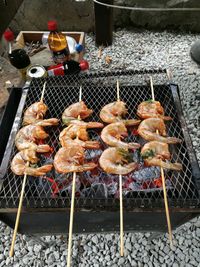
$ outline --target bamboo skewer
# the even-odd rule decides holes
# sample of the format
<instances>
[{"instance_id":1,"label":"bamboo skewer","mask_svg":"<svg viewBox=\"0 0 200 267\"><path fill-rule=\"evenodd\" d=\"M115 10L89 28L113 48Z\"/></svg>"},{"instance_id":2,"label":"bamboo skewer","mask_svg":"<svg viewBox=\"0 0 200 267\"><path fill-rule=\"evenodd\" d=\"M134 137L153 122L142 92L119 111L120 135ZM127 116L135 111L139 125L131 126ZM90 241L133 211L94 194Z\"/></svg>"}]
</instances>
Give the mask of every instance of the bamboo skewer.
<instances>
[{"instance_id":1,"label":"bamboo skewer","mask_svg":"<svg viewBox=\"0 0 200 267\"><path fill-rule=\"evenodd\" d=\"M173 248L173 244L172 233L171 223L169 211L167 195L165 180L164 171L162 167L160 168L161 172L161 176L163 188L164 199L165 207L166 216L168 228L168 230L170 245L171 249ZM150 83L152 98L153 101L155 101L154 89L153 84L153 80L151 76L150 77ZM157 133L159 133L158 129L156 132Z\"/></svg>"},{"instance_id":2,"label":"bamboo skewer","mask_svg":"<svg viewBox=\"0 0 200 267\"><path fill-rule=\"evenodd\" d=\"M119 184L120 200L120 256L123 257L124 255L124 242L123 237L124 233L123 226L123 203L122 186L122 176L120 173L119 178ZM117 80L117 101L120 101L119 84L119 80Z\"/></svg>"},{"instance_id":3,"label":"bamboo skewer","mask_svg":"<svg viewBox=\"0 0 200 267\"><path fill-rule=\"evenodd\" d=\"M43 102L44 95L46 87L46 82L47 84L46 80L43 85L43 88L40 100L40 102Z\"/></svg>"},{"instance_id":4,"label":"bamboo skewer","mask_svg":"<svg viewBox=\"0 0 200 267\"><path fill-rule=\"evenodd\" d=\"M25 172L24 174L22 186L22 189L21 190L19 203L17 213L15 224L15 226L12 239L11 245L9 253L10 258L11 257L13 257L14 251L14 247L17 233L18 229L19 223L21 212L23 199L25 188L27 178L27 174ZM29 166L29 162L28 161L26 165L27 167Z\"/></svg>"},{"instance_id":5,"label":"bamboo skewer","mask_svg":"<svg viewBox=\"0 0 200 267\"><path fill-rule=\"evenodd\" d=\"M14 247L17 233L19 224L20 218L22 207L23 200L25 188L26 183L27 179L27 174L25 171L23 179L22 187L20 195L20 198L18 206L17 214L15 224L12 240L10 249L9 254L10 257L13 257L14 251ZM44 95L46 87L46 80L44 83L42 92L40 102L43 102ZM29 162L27 162L26 165L27 168L29 166Z\"/></svg>"},{"instance_id":6,"label":"bamboo skewer","mask_svg":"<svg viewBox=\"0 0 200 267\"><path fill-rule=\"evenodd\" d=\"M75 194L76 182L75 184L76 178L76 172L73 172L72 189L71 201L70 214L69 230L68 245L67 263L67 267L70 267L71 265L71 256L72 240L73 226L74 210ZM82 100L82 88L80 85L79 96L79 102L83 101ZM80 114L78 117L78 120L80 120Z\"/></svg>"}]
</instances>

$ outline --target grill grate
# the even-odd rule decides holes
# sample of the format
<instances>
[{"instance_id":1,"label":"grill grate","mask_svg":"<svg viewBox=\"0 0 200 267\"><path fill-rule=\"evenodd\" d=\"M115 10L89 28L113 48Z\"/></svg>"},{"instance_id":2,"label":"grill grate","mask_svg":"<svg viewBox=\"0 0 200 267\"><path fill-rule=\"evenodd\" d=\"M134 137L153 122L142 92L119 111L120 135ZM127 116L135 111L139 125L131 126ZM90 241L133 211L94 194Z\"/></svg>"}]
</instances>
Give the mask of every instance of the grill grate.
<instances>
[{"instance_id":1,"label":"grill grate","mask_svg":"<svg viewBox=\"0 0 200 267\"><path fill-rule=\"evenodd\" d=\"M106 104L111 102L116 101L116 80L119 79L120 83L120 96L121 100L125 101L129 112L127 118L136 118L136 110L139 103L143 101L151 98L151 91L149 85L146 84L147 72L140 73L132 70L107 73L60 77L47 78L47 84L44 97L44 101L49 108L46 118L51 117L61 118L62 113L66 107L79 100L79 88L81 84L83 89L82 96L83 100L94 112L88 120L95 121L100 121L99 116L100 109ZM77 174L76 185L76 208L102 208L113 209L119 207L118 176L108 175L98 169L96 173L89 173ZM64 175L57 175L54 170L46 179L40 178L29 177L25 188L24 205L27 207L33 207L38 208L47 207L56 208L69 207L71 191L72 174ZM124 208L155 207L164 207L163 192L160 186L160 175L159 168L153 167L140 170L123 178ZM173 156L172 161L176 161L183 164L183 171L179 172L169 171L165 171L165 175L167 187L167 193L171 207L190 206L199 205L199 200L198 191L192 174L192 170L185 141L181 144L170 146L170 149ZM152 72L154 81L155 99L161 102L167 115L173 117L173 121L167 124L167 131L169 136L175 136L179 138L184 139L177 113L172 92L169 85L165 82L165 77L163 71ZM18 197L21 191L22 177L15 176L10 170L10 160L4 178L0 196L0 206L6 208L17 207L18 203ZM30 88L25 92L27 95L24 106L24 109L40 99L44 79L36 79L31 82ZM59 133L65 126L59 125L59 127L46 128L50 136L47 142L57 151L59 147L58 139ZM129 141L144 143L144 141L136 135L131 134L132 128L128 137L125 141ZM86 152L88 159L96 160L101 151L95 151L91 150ZM100 140L98 131L89 130L91 138ZM11 154L11 160L17 152L16 148L13 146ZM41 162L47 161L51 161L51 158L45 158L41 155ZM134 157L138 158L139 154L135 152ZM51 180L51 178L55 179L56 183ZM19 124L21 128L21 119Z\"/></svg>"}]
</instances>

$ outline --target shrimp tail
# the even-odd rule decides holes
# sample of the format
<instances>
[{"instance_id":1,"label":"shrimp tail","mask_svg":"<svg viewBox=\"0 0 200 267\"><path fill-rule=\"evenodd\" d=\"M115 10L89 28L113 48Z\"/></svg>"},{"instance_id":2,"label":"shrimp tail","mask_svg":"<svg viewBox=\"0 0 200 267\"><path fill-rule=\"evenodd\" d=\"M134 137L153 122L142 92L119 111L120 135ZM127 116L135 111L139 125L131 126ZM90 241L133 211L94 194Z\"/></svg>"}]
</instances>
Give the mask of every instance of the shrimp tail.
<instances>
[{"instance_id":1,"label":"shrimp tail","mask_svg":"<svg viewBox=\"0 0 200 267\"><path fill-rule=\"evenodd\" d=\"M161 116L162 119L168 121L172 120L172 117L168 116Z\"/></svg>"},{"instance_id":2,"label":"shrimp tail","mask_svg":"<svg viewBox=\"0 0 200 267\"><path fill-rule=\"evenodd\" d=\"M124 167L123 166L119 166L117 170L117 174L121 175L125 175L131 172L137 168L138 167L138 163L134 162L133 162L129 164Z\"/></svg>"},{"instance_id":3,"label":"shrimp tail","mask_svg":"<svg viewBox=\"0 0 200 267\"><path fill-rule=\"evenodd\" d=\"M181 139L174 137L167 137L166 140L167 138L167 143L172 144L180 143L183 141Z\"/></svg>"},{"instance_id":4,"label":"shrimp tail","mask_svg":"<svg viewBox=\"0 0 200 267\"><path fill-rule=\"evenodd\" d=\"M99 149L100 147L100 143L97 141L86 141L84 147L84 148L91 149Z\"/></svg>"},{"instance_id":5,"label":"shrimp tail","mask_svg":"<svg viewBox=\"0 0 200 267\"><path fill-rule=\"evenodd\" d=\"M102 128L105 126L101 123L97 122L87 122L87 128Z\"/></svg>"},{"instance_id":6,"label":"shrimp tail","mask_svg":"<svg viewBox=\"0 0 200 267\"><path fill-rule=\"evenodd\" d=\"M40 153L45 153L50 151L51 149L52 148L48 145L38 145L36 149L37 152Z\"/></svg>"},{"instance_id":7,"label":"shrimp tail","mask_svg":"<svg viewBox=\"0 0 200 267\"><path fill-rule=\"evenodd\" d=\"M36 122L36 125L45 127L49 126L58 125L59 121L57 118L49 118L51 119L46 119Z\"/></svg>"},{"instance_id":8,"label":"shrimp tail","mask_svg":"<svg viewBox=\"0 0 200 267\"><path fill-rule=\"evenodd\" d=\"M82 165L78 166L77 171L78 172L83 172L91 170L97 167L97 164L96 164L92 162L87 162L89 163L86 163Z\"/></svg>"},{"instance_id":9,"label":"shrimp tail","mask_svg":"<svg viewBox=\"0 0 200 267\"><path fill-rule=\"evenodd\" d=\"M141 120L134 119L131 119L127 120L122 120L125 125L128 126L134 126L140 124Z\"/></svg>"},{"instance_id":10,"label":"shrimp tail","mask_svg":"<svg viewBox=\"0 0 200 267\"><path fill-rule=\"evenodd\" d=\"M131 149L137 149L141 147L142 146L138 143L128 143L128 148Z\"/></svg>"},{"instance_id":11,"label":"shrimp tail","mask_svg":"<svg viewBox=\"0 0 200 267\"><path fill-rule=\"evenodd\" d=\"M162 161L161 162L161 167L165 169L168 169L180 171L182 170L182 164L178 163L170 163Z\"/></svg>"},{"instance_id":12,"label":"shrimp tail","mask_svg":"<svg viewBox=\"0 0 200 267\"><path fill-rule=\"evenodd\" d=\"M76 120L76 118L72 117L68 117L64 115L63 114L62 119L63 124L68 125L72 122L70 121Z\"/></svg>"},{"instance_id":13,"label":"shrimp tail","mask_svg":"<svg viewBox=\"0 0 200 267\"><path fill-rule=\"evenodd\" d=\"M51 171L51 170L53 166L52 164L47 164L49 165L45 165L37 168L30 167L26 167L25 169L25 173L26 171L27 175L36 176L42 176L46 174L47 172Z\"/></svg>"}]
</instances>

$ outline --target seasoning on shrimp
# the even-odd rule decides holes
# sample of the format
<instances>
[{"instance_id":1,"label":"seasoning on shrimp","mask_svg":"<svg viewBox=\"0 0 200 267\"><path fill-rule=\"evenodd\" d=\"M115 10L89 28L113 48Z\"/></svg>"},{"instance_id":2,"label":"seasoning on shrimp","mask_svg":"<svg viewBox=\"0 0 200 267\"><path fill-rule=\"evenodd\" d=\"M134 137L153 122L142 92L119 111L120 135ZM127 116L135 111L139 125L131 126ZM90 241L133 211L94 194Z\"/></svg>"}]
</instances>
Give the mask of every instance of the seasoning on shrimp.
<instances>
[{"instance_id":1,"label":"seasoning on shrimp","mask_svg":"<svg viewBox=\"0 0 200 267\"><path fill-rule=\"evenodd\" d=\"M171 144L180 143L182 142L182 140L178 138L172 137L167 137L166 131L166 127L163 120L159 118L149 118L144 120L140 123L140 124L138 128L138 132L141 137L148 141L158 141ZM159 133L156 133L157 129Z\"/></svg>"},{"instance_id":2,"label":"seasoning on shrimp","mask_svg":"<svg viewBox=\"0 0 200 267\"><path fill-rule=\"evenodd\" d=\"M115 122L117 123L112 123L108 125L102 130L101 135L102 140L108 145L114 147L118 147L126 149L135 149L140 147L140 144L136 143L126 143L120 140L126 136L128 136L127 128L125 126L123 122Z\"/></svg>"},{"instance_id":3,"label":"seasoning on shrimp","mask_svg":"<svg viewBox=\"0 0 200 267\"><path fill-rule=\"evenodd\" d=\"M141 154L144 160L146 166L159 166L166 169L170 169L179 171L182 170L182 166L180 163L176 163L166 162L163 160L170 160L171 156L169 151L168 144L161 142L156 141L152 141L147 143L142 147L141 152Z\"/></svg>"},{"instance_id":4,"label":"seasoning on shrimp","mask_svg":"<svg viewBox=\"0 0 200 267\"><path fill-rule=\"evenodd\" d=\"M54 166L57 172L61 173L78 172L83 172L88 171L93 169L98 165L92 162L85 162L84 159L84 148L79 145L68 145L67 148L65 147L60 148L56 154L54 158Z\"/></svg>"},{"instance_id":5,"label":"seasoning on shrimp","mask_svg":"<svg viewBox=\"0 0 200 267\"><path fill-rule=\"evenodd\" d=\"M24 114L23 123L23 125L36 124L42 126L48 126L57 125L59 121L57 118L43 119L48 109L48 108L44 103L40 101L41 102L36 102L27 108Z\"/></svg>"},{"instance_id":6,"label":"seasoning on shrimp","mask_svg":"<svg viewBox=\"0 0 200 267\"><path fill-rule=\"evenodd\" d=\"M15 138L15 144L18 150L31 149L35 150L36 152L41 153L49 152L51 148L50 146L46 144L41 144L43 145L37 144L38 139L39 140L43 140L47 138L48 136L48 134L44 131L43 127L36 125L28 125L20 129Z\"/></svg>"},{"instance_id":7,"label":"seasoning on shrimp","mask_svg":"<svg viewBox=\"0 0 200 267\"><path fill-rule=\"evenodd\" d=\"M137 111L137 115L141 118L143 119L152 118L160 118L164 120L171 120L172 118L168 116L164 116L164 110L159 101L149 100L148 100L139 104Z\"/></svg>"},{"instance_id":8,"label":"seasoning on shrimp","mask_svg":"<svg viewBox=\"0 0 200 267\"><path fill-rule=\"evenodd\" d=\"M27 175L36 176L42 176L50 171L52 170L53 165L51 164L46 165L39 167L26 166L28 161L30 164L36 164L39 160L36 155L36 153L34 150L30 149L26 149L17 153L14 157L11 163L11 170L17 175L23 175L26 173Z\"/></svg>"},{"instance_id":9,"label":"seasoning on shrimp","mask_svg":"<svg viewBox=\"0 0 200 267\"><path fill-rule=\"evenodd\" d=\"M122 101L118 101L107 104L103 107L100 112L100 119L106 123L112 123L116 122L123 121L126 126L131 126L138 125L140 122L140 120L132 119L128 119L126 120L122 118L127 114L128 110L127 110L124 102Z\"/></svg>"},{"instance_id":10,"label":"seasoning on shrimp","mask_svg":"<svg viewBox=\"0 0 200 267\"><path fill-rule=\"evenodd\" d=\"M138 166L139 165L135 162L130 162L127 158L125 151L122 154L122 150L118 148L113 147L105 150L103 152L100 157L99 162L100 165L103 170L108 173L114 174L118 174L125 175L131 172L137 168Z\"/></svg>"},{"instance_id":11,"label":"seasoning on shrimp","mask_svg":"<svg viewBox=\"0 0 200 267\"><path fill-rule=\"evenodd\" d=\"M89 140L89 136L88 134L86 125L75 125L71 124L66 128L62 130L59 136L59 140L61 144L63 147L67 147L70 145L79 145L83 147L83 148L94 149L99 149L100 147L100 145L98 141L95 141Z\"/></svg>"},{"instance_id":12,"label":"seasoning on shrimp","mask_svg":"<svg viewBox=\"0 0 200 267\"><path fill-rule=\"evenodd\" d=\"M68 125L72 120L76 120L80 115L80 119L84 119L90 116L93 112L91 109L89 109L83 101L82 101L75 103L67 107L64 111L62 115L62 120L64 124Z\"/></svg>"}]
</instances>

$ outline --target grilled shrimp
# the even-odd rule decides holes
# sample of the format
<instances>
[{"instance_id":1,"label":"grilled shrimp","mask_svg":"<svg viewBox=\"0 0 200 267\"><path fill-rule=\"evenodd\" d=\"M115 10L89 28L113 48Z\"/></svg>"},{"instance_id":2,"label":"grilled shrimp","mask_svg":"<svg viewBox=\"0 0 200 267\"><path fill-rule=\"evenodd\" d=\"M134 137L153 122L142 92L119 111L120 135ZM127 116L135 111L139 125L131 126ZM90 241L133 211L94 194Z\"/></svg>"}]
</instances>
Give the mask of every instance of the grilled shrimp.
<instances>
[{"instance_id":1,"label":"grilled shrimp","mask_svg":"<svg viewBox=\"0 0 200 267\"><path fill-rule=\"evenodd\" d=\"M179 163L171 163L163 161L164 160L169 160L171 157L168 147L168 144L161 142L156 141L152 141L147 143L146 143L141 150L141 154L143 158L146 165L149 166L159 166L166 169L170 169L179 171L182 170L182 165Z\"/></svg>"},{"instance_id":2,"label":"grilled shrimp","mask_svg":"<svg viewBox=\"0 0 200 267\"><path fill-rule=\"evenodd\" d=\"M50 164L35 168L30 166L27 166L27 162L29 162L31 164L36 164L39 160L36 155L36 152L33 150L29 149L25 149L17 153L14 157L11 163L11 170L17 175L24 175L25 172L27 175L36 176L41 176L50 171L52 171L51 170L53 166L54 165Z\"/></svg>"},{"instance_id":3,"label":"grilled shrimp","mask_svg":"<svg viewBox=\"0 0 200 267\"><path fill-rule=\"evenodd\" d=\"M97 122L90 121L92 122L86 122L79 120L75 119L77 120L67 121L69 122L65 124L68 125L75 125L82 126L86 126L87 129L96 128L102 128L105 126L101 123Z\"/></svg>"},{"instance_id":4,"label":"grilled shrimp","mask_svg":"<svg viewBox=\"0 0 200 267\"><path fill-rule=\"evenodd\" d=\"M114 147L119 147L125 149L131 148L129 149L135 149L140 147L140 144L136 143L126 143L120 140L124 137L127 136L128 136L127 129L124 124L123 122L115 122L117 123L112 123L108 125L102 130L101 135L102 140L108 145Z\"/></svg>"},{"instance_id":5,"label":"grilled shrimp","mask_svg":"<svg viewBox=\"0 0 200 267\"><path fill-rule=\"evenodd\" d=\"M94 169L97 165L96 163L90 162L85 163L84 160L84 148L78 145L68 145L68 147L63 147L59 149L54 158L54 166L57 172L61 173L78 172L83 172Z\"/></svg>"},{"instance_id":6,"label":"grilled shrimp","mask_svg":"<svg viewBox=\"0 0 200 267\"><path fill-rule=\"evenodd\" d=\"M137 111L137 115L141 118L143 119L152 118L160 118L164 120L171 120L172 118L168 116L164 116L164 110L160 103L160 102L152 100L147 100L149 101L145 101L139 104Z\"/></svg>"},{"instance_id":7,"label":"grilled shrimp","mask_svg":"<svg viewBox=\"0 0 200 267\"><path fill-rule=\"evenodd\" d=\"M67 124L73 120L76 120L80 115L80 119L84 119L88 117L92 114L93 111L87 107L85 103L82 101L75 103L67 107L64 111L62 115L62 120L64 124Z\"/></svg>"},{"instance_id":8,"label":"grilled shrimp","mask_svg":"<svg viewBox=\"0 0 200 267\"><path fill-rule=\"evenodd\" d=\"M123 101L117 101L108 104L103 107L100 112L100 116L101 120L107 123L112 123L116 122L123 121L126 126L130 126L137 125L140 123L140 120L133 119L123 120L122 118L127 114L127 110Z\"/></svg>"},{"instance_id":9,"label":"grilled shrimp","mask_svg":"<svg viewBox=\"0 0 200 267\"><path fill-rule=\"evenodd\" d=\"M48 135L44 130L43 127L36 125L28 125L20 129L16 136L15 140L15 144L18 150L20 151L26 149L32 149L39 153L42 153L50 151L50 146L46 144L42 145L37 145L37 141L40 139L45 139L49 136Z\"/></svg>"},{"instance_id":10,"label":"grilled shrimp","mask_svg":"<svg viewBox=\"0 0 200 267\"><path fill-rule=\"evenodd\" d=\"M179 139L174 137L166 137L166 127L163 120L159 118L149 118L144 120L140 123L140 124L138 128L138 132L140 136L146 140L151 141L158 141L171 144L179 143L183 142ZM157 129L159 133L155 133Z\"/></svg>"},{"instance_id":11,"label":"grilled shrimp","mask_svg":"<svg viewBox=\"0 0 200 267\"><path fill-rule=\"evenodd\" d=\"M45 119L43 121L43 118L45 115L48 108L44 103L40 101L41 102L36 102L27 108L27 109L24 114L23 125L36 124L42 126L46 126L57 125L59 121L59 120L55 118Z\"/></svg>"},{"instance_id":12,"label":"grilled shrimp","mask_svg":"<svg viewBox=\"0 0 200 267\"><path fill-rule=\"evenodd\" d=\"M98 141L89 141L89 137L86 129L86 125L72 125L72 124L70 125L62 131L61 132L59 136L59 140L62 146L64 147L68 147L69 144L75 145L79 145L83 147L83 148L94 149L99 149L100 147L100 145Z\"/></svg>"},{"instance_id":13,"label":"grilled shrimp","mask_svg":"<svg viewBox=\"0 0 200 267\"><path fill-rule=\"evenodd\" d=\"M124 153L121 153L119 148L109 148L105 150L104 150L100 157L99 162L101 167L105 172L113 174L119 174L123 175L127 174L131 172L137 168L138 164L135 162L128 163L126 157L124 157Z\"/></svg>"}]
</instances>

